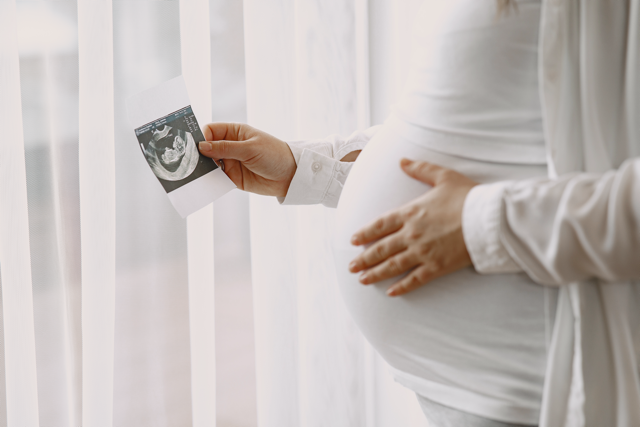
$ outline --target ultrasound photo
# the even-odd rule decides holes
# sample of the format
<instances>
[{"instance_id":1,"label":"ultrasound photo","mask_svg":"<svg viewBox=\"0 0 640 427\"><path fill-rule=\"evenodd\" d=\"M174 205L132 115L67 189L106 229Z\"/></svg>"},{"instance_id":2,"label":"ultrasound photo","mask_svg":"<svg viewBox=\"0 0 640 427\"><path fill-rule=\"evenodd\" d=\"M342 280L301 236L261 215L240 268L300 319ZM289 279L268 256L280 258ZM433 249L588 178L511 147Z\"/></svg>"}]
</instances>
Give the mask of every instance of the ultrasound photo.
<instances>
[{"instance_id":1,"label":"ultrasound photo","mask_svg":"<svg viewBox=\"0 0 640 427\"><path fill-rule=\"evenodd\" d=\"M218 168L213 160L200 154L196 143L205 140L190 105L182 109L135 129L137 138L143 153L150 167L168 193Z\"/></svg>"},{"instance_id":2,"label":"ultrasound photo","mask_svg":"<svg viewBox=\"0 0 640 427\"><path fill-rule=\"evenodd\" d=\"M211 159L200 154L197 144L204 139L192 108L185 80L181 75L132 96L127 100L127 107L130 123L147 164L164 188L167 197L180 216L184 218L209 205L236 187L221 168ZM139 166L146 168L143 163Z\"/></svg>"}]
</instances>

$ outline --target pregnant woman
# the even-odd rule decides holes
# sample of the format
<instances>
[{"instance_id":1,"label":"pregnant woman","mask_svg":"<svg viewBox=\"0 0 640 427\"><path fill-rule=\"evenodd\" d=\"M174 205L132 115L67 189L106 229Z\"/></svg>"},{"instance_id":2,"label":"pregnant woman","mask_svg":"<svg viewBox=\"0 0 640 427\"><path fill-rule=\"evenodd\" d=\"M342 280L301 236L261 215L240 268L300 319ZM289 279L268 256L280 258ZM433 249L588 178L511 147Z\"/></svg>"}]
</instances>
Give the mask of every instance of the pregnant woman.
<instances>
[{"instance_id":1,"label":"pregnant woman","mask_svg":"<svg viewBox=\"0 0 640 427\"><path fill-rule=\"evenodd\" d=\"M429 190L429 186L406 175L398 166L402 158L426 161L455 170L480 183L547 176L542 120L537 81L537 48L541 1L518 1L517 11L501 18L496 18L496 4L490 0L459 0L436 33L434 50L419 53L410 72L407 92L383 127L377 131L353 166L338 205L337 230L334 251L339 282L346 305L365 336L391 367L396 380L416 392L424 411L434 426L448 426L441 419L433 419L452 408L477 416L471 425L506 425L501 423L480 422L479 417L519 425L537 425L545 371L547 334L552 328L556 289L537 286L524 274L483 276L468 268L435 280L407 297L389 300L385 291L399 278L391 278L366 287L359 285L357 276L349 273L349 263L361 253L360 248L351 245L350 239L359 229L387 212L411 202ZM408 253L396 256L397 272L413 266ZM461 414L446 416L460 423Z\"/></svg>"},{"instance_id":2,"label":"pregnant woman","mask_svg":"<svg viewBox=\"0 0 640 427\"><path fill-rule=\"evenodd\" d=\"M549 349L581 342L555 325L560 320L572 327L571 300L555 287L539 286L530 277L542 277L539 282L552 283L541 274L524 273L509 255L520 250L516 243L508 254L497 240L483 245L483 232L499 226L483 215L490 200L503 201L492 194L506 187L499 182L521 181L546 184L548 154L545 127L555 128L544 120L539 72L545 35L540 33L544 8L541 0L521 0L509 3L492 0L455 0L438 28L422 32L404 96L383 125L348 137L288 144L246 125L212 124L204 131L207 141L200 144L201 153L225 161L225 171L240 189L279 197L283 204L321 203L338 208L334 255L342 294L348 308L364 335L391 367L396 380L415 392L432 427L465 426L473 427L539 425L564 425L569 400L542 405L555 383L548 378ZM621 273L604 273L579 260L569 274L546 269L560 281L599 277L611 280L640 278L637 267L620 267ZM511 212L516 217L537 216L537 222L562 225L557 212L544 216L552 202L542 203L532 214L515 194ZM558 190L569 207L576 188L585 188L585 178L576 178ZM640 167L632 165L600 181L637 178ZM612 194L629 201L638 187L612 186ZM637 239L619 239L620 253L640 249ZM617 407L629 416L610 425L633 425L630 406ZM572 243L581 219L560 240ZM628 301L639 301L637 288L629 284ZM616 168L632 152L616 151L622 160L612 162ZM626 366L635 366L635 347L630 343L633 354ZM424 240L428 229L441 235ZM635 234L635 223L621 221ZM625 391L633 405L636 391ZM476 270L483 270L501 275L479 275ZM533 201L544 192L528 192ZM588 233L580 238L580 246L590 239ZM604 200L604 204L616 209L614 201ZM483 184L482 191L471 190L478 183ZM489 257L493 266L484 266Z\"/></svg>"}]
</instances>

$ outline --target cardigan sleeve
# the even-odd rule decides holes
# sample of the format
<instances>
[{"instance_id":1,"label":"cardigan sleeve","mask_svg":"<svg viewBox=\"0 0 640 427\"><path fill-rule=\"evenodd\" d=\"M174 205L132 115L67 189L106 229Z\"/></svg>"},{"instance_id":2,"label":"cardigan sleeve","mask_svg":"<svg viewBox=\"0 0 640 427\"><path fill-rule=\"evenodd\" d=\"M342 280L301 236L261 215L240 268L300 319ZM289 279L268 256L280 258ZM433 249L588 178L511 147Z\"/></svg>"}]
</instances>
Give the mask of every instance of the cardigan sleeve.
<instances>
[{"instance_id":1,"label":"cardigan sleeve","mask_svg":"<svg viewBox=\"0 0 640 427\"><path fill-rule=\"evenodd\" d=\"M463 234L475 268L479 273L501 273L523 271L540 284L560 285L590 278L613 281L640 279L640 157L625 162L619 169L602 174L585 173L569 174L554 180L542 179L503 182L477 186L468 194L463 211Z\"/></svg>"},{"instance_id":2,"label":"cardigan sleeve","mask_svg":"<svg viewBox=\"0 0 640 427\"><path fill-rule=\"evenodd\" d=\"M382 126L378 125L362 131L357 131L347 137L332 135L326 138L317 140L307 140L288 142L297 164L297 169L286 196L277 200L282 204L287 205L322 204L328 207L336 207L338 203L342 190L353 164L352 162L340 162L342 158L353 151L362 150Z\"/></svg>"}]
</instances>

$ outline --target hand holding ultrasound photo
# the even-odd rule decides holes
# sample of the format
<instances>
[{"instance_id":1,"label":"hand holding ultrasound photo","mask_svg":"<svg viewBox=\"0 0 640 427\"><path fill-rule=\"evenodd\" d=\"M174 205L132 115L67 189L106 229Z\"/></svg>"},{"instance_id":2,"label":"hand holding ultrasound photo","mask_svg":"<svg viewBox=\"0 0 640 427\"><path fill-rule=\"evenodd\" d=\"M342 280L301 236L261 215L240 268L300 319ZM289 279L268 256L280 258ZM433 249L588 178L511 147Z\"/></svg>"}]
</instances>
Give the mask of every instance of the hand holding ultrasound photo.
<instances>
[{"instance_id":1,"label":"hand holding ultrasound photo","mask_svg":"<svg viewBox=\"0 0 640 427\"><path fill-rule=\"evenodd\" d=\"M131 98L128 103L130 118L142 152L149 166L163 187L174 207L183 218L207 205L236 187L212 159L200 154L196 143L205 140L190 104L183 77L177 77L154 88L141 93Z\"/></svg>"}]
</instances>

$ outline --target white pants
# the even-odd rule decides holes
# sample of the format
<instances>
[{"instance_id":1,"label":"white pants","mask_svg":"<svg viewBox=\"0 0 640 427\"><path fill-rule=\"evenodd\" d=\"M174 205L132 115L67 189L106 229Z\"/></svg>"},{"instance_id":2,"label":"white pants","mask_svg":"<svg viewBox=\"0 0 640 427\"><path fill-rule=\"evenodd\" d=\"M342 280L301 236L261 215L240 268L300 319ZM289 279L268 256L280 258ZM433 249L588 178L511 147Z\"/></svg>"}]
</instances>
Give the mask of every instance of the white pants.
<instances>
[{"instance_id":1,"label":"white pants","mask_svg":"<svg viewBox=\"0 0 640 427\"><path fill-rule=\"evenodd\" d=\"M386 124L370 142L356 162L345 185L338 208L334 245L334 254L340 286L347 307L365 336L392 368L396 380L431 401L475 415L504 422L535 425L538 421L546 361L546 342L552 326L556 291L536 285L524 274L482 276L469 268L439 279L405 296L392 298L386 296L385 291L397 278L364 287L347 269L348 263L362 250L349 245L350 236L358 229L386 212L409 202L429 189L427 185L407 177L398 166L402 157L433 162L458 171L481 183L546 175L546 166L489 163L442 154L429 149L418 137L411 141L398 123L391 121Z\"/></svg>"}]
</instances>

